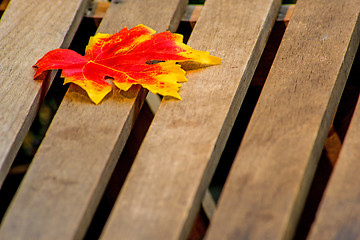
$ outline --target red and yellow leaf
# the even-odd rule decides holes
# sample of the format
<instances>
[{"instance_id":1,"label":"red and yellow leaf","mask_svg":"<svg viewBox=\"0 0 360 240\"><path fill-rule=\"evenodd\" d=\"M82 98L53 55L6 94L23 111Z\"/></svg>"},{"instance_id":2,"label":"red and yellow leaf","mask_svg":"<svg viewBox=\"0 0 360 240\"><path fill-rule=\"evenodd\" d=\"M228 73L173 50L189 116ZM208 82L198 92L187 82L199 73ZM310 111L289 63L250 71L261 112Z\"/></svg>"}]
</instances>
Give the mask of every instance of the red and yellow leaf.
<instances>
[{"instance_id":1,"label":"red and yellow leaf","mask_svg":"<svg viewBox=\"0 0 360 240\"><path fill-rule=\"evenodd\" d=\"M221 64L221 59L217 57L209 55L209 52L195 50L183 43L183 39L181 35L168 32L164 32L156 34L154 30L143 25L139 25L131 29L123 28L119 33L113 34L103 34L99 33L90 38L88 45L83 56L71 50L65 49L56 49L51 51L46 54L33 66L37 68L34 78L41 79L44 71L55 69L62 69L62 75L65 79L63 84L72 83L76 84L85 90L93 102L97 105L112 89L111 85L104 79L111 78L115 86L120 89L125 91L135 84L139 84L153 93L158 93L165 96L171 96L178 99L181 99L178 91L181 85L179 83L187 81L184 70L176 63L187 61L193 61L208 65Z\"/></svg>"}]
</instances>

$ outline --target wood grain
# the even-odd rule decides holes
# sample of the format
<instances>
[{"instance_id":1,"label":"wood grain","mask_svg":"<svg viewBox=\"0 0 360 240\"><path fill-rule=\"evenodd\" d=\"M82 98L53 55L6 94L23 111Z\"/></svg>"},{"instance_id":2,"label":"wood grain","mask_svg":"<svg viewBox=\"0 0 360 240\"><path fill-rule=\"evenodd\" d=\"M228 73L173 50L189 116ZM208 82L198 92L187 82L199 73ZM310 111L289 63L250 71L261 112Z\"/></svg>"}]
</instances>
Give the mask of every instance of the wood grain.
<instances>
[{"instance_id":1,"label":"wood grain","mask_svg":"<svg viewBox=\"0 0 360 240\"><path fill-rule=\"evenodd\" d=\"M325 239L329 240L354 239L360 239L360 191L359 186L360 178L359 173L360 165L359 161L360 157L360 150L359 152L360 141L359 137L360 131L360 103L359 100L351 122L338 159L319 208L315 221L312 226L308 239L311 240Z\"/></svg>"},{"instance_id":2,"label":"wood grain","mask_svg":"<svg viewBox=\"0 0 360 240\"><path fill-rule=\"evenodd\" d=\"M6 215L0 230L0 236L5 239L81 239L84 235L94 212L109 179L110 175L121 152L146 95L146 91L134 88L125 94L117 90L110 94L101 104L96 105L91 102L84 91L77 87L71 86L57 112L21 186ZM158 31L174 30L181 17L181 13L186 5L186 1L182 0L161 1L157 0L149 0L145 1L128 1L112 2L99 28L98 32L112 33L120 31L124 26L132 27L141 23L149 26Z\"/></svg>"},{"instance_id":3,"label":"wood grain","mask_svg":"<svg viewBox=\"0 0 360 240\"><path fill-rule=\"evenodd\" d=\"M52 80L52 77L43 83L38 81L34 81L33 78L35 72L32 65L47 52L55 48L63 47L67 48L82 18L87 2L83 0L49 1L31 0L27 1L17 0L12 0L8 6L0 22L0 94L0 182L0 188L16 154L21 145L26 134L35 116L41 100Z\"/></svg>"},{"instance_id":4,"label":"wood grain","mask_svg":"<svg viewBox=\"0 0 360 240\"><path fill-rule=\"evenodd\" d=\"M340 2L335 0L298 0L297 4L247 129L226 183L216 211L205 239L291 239L300 214L331 123L335 112L359 43L359 23L360 1L345 0Z\"/></svg>"},{"instance_id":5,"label":"wood grain","mask_svg":"<svg viewBox=\"0 0 360 240\"><path fill-rule=\"evenodd\" d=\"M179 101L168 99L162 102L155 117L112 212L104 231L101 239L116 239L117 235L125 239L186 239L201 202L203 196L209 183L237 114L276 17L281 1L263 0L252 1L222 0L207 0L200 17L190 38L189 45L196 49L205 50L224 59L222 65L214 66L189 73L189 81L183 84L180 94L183 100Z\"/></svg>"}]
</instances>

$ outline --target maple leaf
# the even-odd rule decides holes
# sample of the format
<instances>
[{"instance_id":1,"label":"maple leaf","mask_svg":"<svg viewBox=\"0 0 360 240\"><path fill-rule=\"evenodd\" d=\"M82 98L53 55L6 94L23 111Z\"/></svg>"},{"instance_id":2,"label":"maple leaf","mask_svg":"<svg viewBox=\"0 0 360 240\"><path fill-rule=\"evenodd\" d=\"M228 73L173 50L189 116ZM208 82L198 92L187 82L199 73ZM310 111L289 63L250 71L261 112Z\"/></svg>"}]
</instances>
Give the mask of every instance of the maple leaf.
<instances>
[{"instance_id":1,"label":"maple leaf","mask_svg":"<svg viewBox=\"0 0 360 240\"><path fill-rule=\"evenodd\" d=\"M157 33L152 29L143 25L139 25L131 29L123 28L119 33L113 34L106 34L98 33L90 39L83 56L69 49L56 49L48 52L33 66L37 68L34 79L40 79L44 78L44 71L56 69L62 69L62 77L64 77L64 84L68 83L72 83L76 84L85 90L92 101L97 105L112 89L112 85L105 80L111 78L115 86L122 90L127 91L133 84L139 84L154 93L158 93L164 96L171 96L180 100L181 98L178 91L181 85L178 83L187 81L184 70L180 67L179 62L189 61L193 61L208 65L221 64L221 59L217 57L209 55L209 52L195 50L184 44L182 35L168 32Z\"/></svg>"}]
</instances>

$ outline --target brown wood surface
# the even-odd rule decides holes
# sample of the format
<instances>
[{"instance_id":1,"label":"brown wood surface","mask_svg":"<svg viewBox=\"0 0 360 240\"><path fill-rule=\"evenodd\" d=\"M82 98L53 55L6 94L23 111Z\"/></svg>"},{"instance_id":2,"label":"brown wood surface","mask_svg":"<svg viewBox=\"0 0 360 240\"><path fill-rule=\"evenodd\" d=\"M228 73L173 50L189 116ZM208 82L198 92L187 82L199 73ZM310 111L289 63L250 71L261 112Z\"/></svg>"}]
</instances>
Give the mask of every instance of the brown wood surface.
<instances>
[{"instance_id":1,"label":"brown wood surface","mask_svg":"<svg viewBox=\"0 0 360 240\"><path fill-rule=\"evenodd\" d=\"M7 174L15 156L35 116L40 103L41 99L46 92L52 78L43 83L39 81L34 81L33 78L35 72L32 65L47 52L55 48L63 47L67 48L85 11L86 1L82 0L52 1L47 1L31 0L27 1L17 0L12 0L8 6L0 22L0 97L1 95L0 105L0 188Z\"/></svg>"},{"instance_id":2,"label":"brown wood surface","mask_svg":"<svg viewBox=\"0 0 360 240\"><path fill-rule=\"evenodd\" d=\"M147 92L135 88L126 93L115 91L111 94L100 104L96 105L91 102L84 91L77 87L71 86L64 99L28 171L16 196L3 221L0 231L1 239L76 239L82 238L105 188L110 175L127 139L128 135L145 98ZM158 31L164 31L168 29L175 29L188 2L182 0L161 1L156 0L149 0L145 1L130 1L112 2L97 32L112 33L120 31L124 26L131 27L141 23L149 26Z\"/></svg>"},{"instance_id":3,"label":"brown wood surface","mask_svg":"<svg viewBox=\"0 0 360 240\"><path fill-rule=\"evenodd\" d=\"M237 155L205 239L291 239L304 203L313 175L342 92L359 43L359 23L360 1L346 0L340 2L336 0L298 0L293 14L251 119Z\"/></svg>"},{"instance_id":4,"label":"brown wood surface","mask_svg":"<svg viewBox=\"0 0 360 240\"><path fill-rule=\"evenodd\" d=\"M360 132L360 101L357 105L338 159L317 214L315 221L312 226L308 240L320 240L325 239L327 240L360 239L360 190L359 186L360 178L359 172L360 166L360 140L359 136Z\"/></svg>"},{"instance_id":5,"label":"brown wood surface","mask_svg":"<svg viewBox=\"0 0 360 240\"><path fill-rule=\"evenodd\" d=\"M190 38L189 45L196 49L208 51L212 54L223 58L223 64L188 73L189 81L183 84L180 93L183 100L179 101L168 99L161 103L150 128L112 212L103 233L101 239L116 239L119 235L124 239L186 239L199 208L202 198L209 183L239 109L276 17L281 1L265 0L248 1L226 0L207 0L198 21Z\"/></svg>"}]
</instances>

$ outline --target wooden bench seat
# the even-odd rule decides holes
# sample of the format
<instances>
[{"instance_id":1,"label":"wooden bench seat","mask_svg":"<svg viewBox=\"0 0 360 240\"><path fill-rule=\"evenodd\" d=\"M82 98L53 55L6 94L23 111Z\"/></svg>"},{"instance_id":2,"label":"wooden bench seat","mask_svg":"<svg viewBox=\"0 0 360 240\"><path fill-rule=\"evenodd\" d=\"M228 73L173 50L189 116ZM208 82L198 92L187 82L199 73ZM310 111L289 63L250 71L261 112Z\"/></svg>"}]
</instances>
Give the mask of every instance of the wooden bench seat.
<instances>
[{"instance_id":1,"label":"wooden bench seat","mask_svg":"<svg viewBox=\"0 0 360 240\"><path fill-rule=\"evenodd\" d=\"M298 239L299 224L320 158L358 48L360 39L360 0L326 1L298 0L273 63L251 117L240 145L213 215L208 213L210 223L204 239ZM281 6L281 0L207 0L197 20L191 19L192 32L187 45L222 58L223 64L187 73L188 82L183 84L180 93L183 100L179 101L165 97L153 110L155 118L143 120L144 125L150 124L139 150L131 153L136 156L114 205L101 230L100 239L196 239L191 233L204 197L210 199L208 189L216 169L222 168L219 162L239 113L256 71L262 66L260 61ZM97 209L112 176L116 175L122 154L127 151L126 144L131 144L130 134L138 128L135 123L142 123L141 111L148 107L144 104L148 91L136 86L127 92L115 90L98 105L93 104L81 88L71 85L65 95L0 225L0 239L93 239L89 232ZM84 0L61 1L11 0L0 22L0 125L0 187L5 180L16 155L55 76L55 70L44 83L32 80L34 72L32 65L49 50L68 47L90 3ZM360 210L357 161L359 154L359 105L356 110L344 141L339 147L341 151L307 239L360 239ZM126 26L130 28L143 23L159 32L169 30L175 32L188 7L187 0L151 0L117 1L113 0L106 10L97 32L114 33Z\"/></svg>"}]
</instances>

